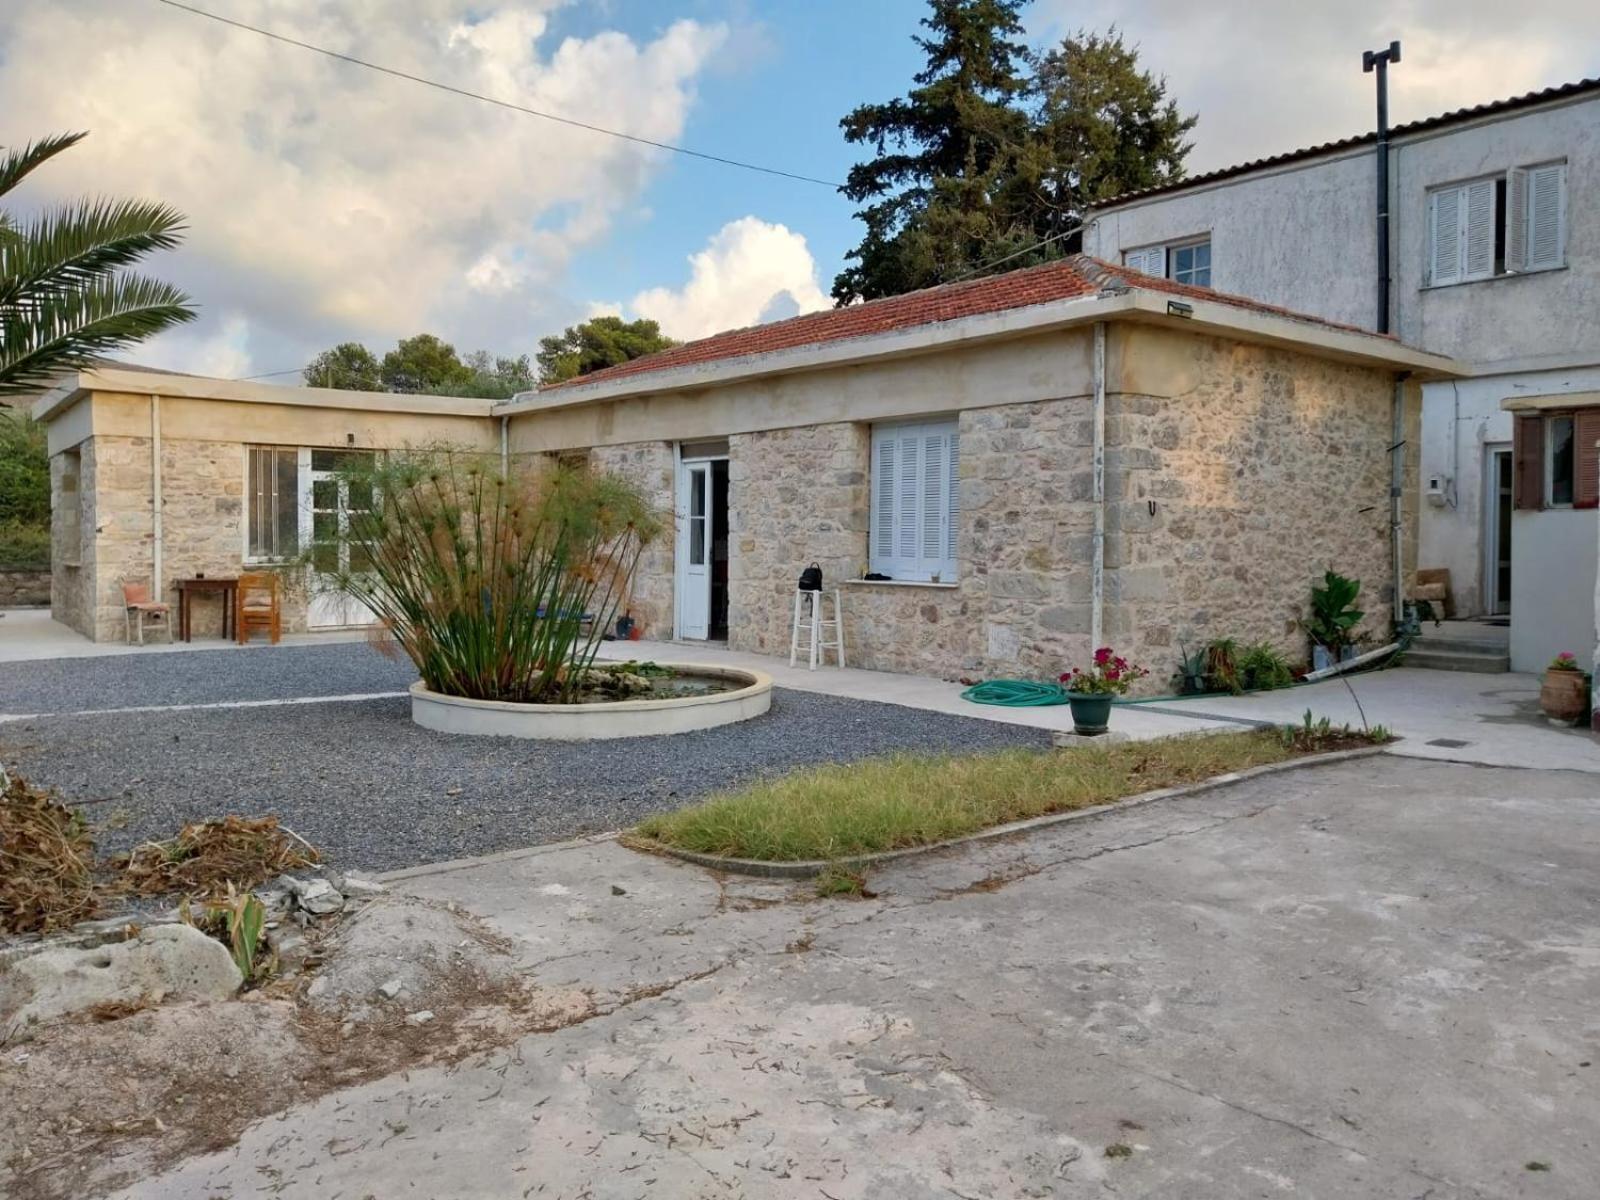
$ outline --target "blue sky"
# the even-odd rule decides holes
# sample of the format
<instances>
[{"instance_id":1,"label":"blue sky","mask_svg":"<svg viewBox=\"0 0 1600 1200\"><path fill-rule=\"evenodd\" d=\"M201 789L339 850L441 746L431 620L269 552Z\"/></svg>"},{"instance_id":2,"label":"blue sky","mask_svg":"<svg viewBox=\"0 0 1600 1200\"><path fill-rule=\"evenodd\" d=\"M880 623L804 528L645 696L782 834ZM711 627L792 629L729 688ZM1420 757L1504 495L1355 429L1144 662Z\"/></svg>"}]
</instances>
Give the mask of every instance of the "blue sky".
<instances>
[{"instance_id":1,"label":"blue sky","mask_svg":"<svg viewBox=\"0 0 1600 1200\"><path fill-rule=\"evenodd\" d=\"M463 349L529 354L541 336L601 310L656 318L671 335L687 338L827 305L832 278L860 234L849 203L829 189L649 151L351 67L146 0L0 0L0 144L17 144L53 130L88 129L90 138L39 173L19 197L24 207L92 193L159 198L189 215L187 243L151 266L196 297L202 319L129 355L148 364L232 378L284 370L345 339L381 350L419 330L440 333ZM922 0L192 0L217 13L463 88L653 138L824 178L842 179L859 151L843 142L837 123L855 104L903 95L922 59L911 39L926 8ZM1395 120L1411 119L1600 72L1600 7L1591 0L1524 0L1510 18L1502 0L1349 0L1336 4L1268 5L1252 0L1033 0L1024 17L1033 45L1117 23L1185 108L1201 117L1189 166L1196 171L1369 129L1372 82L1359 71L1360 50L1402 38L1405 60L1393 73Z\"/></svg>"}]
</instances>

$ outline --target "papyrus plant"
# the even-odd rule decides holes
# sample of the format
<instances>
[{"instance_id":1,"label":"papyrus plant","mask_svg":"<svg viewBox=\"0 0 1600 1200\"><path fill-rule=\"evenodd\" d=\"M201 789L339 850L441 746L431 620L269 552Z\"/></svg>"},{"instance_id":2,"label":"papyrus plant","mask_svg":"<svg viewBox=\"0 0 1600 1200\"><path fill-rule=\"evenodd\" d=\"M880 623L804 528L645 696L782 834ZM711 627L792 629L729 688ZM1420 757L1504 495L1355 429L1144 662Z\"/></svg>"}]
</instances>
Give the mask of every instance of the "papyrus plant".
<instances>
[{"instance_id":1,"label":"papyrus plant","mask_svg":"<svg viewBox=\"0 0 1600 1200\"><path fill-rule=\"evenodd\" d=\"M522 702L573 702L607 628L629 594L642 549L659 534L663 523L636 487L617 476L560 466L543 456L514 459L503 473L498 458L462 450L436 449L355 457L346 469L351 506L338 534L347 547L331 585L367 605L434 691L468 698Z\"/></svg>"}]
</instances>

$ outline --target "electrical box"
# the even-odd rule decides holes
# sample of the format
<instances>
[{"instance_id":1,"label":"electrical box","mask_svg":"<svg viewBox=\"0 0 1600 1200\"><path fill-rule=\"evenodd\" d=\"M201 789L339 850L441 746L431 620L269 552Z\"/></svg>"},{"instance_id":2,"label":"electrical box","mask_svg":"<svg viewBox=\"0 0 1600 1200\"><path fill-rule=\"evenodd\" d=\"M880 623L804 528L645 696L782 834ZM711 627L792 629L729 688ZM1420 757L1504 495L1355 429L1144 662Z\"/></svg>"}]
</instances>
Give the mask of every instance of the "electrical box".
<instances>
[{"instance_id":1,"label":"electrical box","mask_svg":"<svg viewBox=\"0 0 1600 1200\"><path fill-rule=\"evenodd\" d=\"M1434 507L1443 507L1447 502L1447 494L1450 480L1446 477L1434 475L1427 478L1424 492L1427 502Z\"/></svg>"}]
</instances>

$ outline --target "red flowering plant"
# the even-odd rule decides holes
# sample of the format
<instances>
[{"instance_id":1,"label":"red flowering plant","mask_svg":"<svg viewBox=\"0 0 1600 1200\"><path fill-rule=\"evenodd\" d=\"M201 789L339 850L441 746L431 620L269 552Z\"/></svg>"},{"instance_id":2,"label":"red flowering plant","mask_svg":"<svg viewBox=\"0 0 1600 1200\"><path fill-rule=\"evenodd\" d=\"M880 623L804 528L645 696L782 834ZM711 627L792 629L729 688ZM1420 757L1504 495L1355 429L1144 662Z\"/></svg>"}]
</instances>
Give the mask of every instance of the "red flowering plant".
<instances>
[{"instance_id":1,"label":"red flowering plant","mask_svg":"<svg viewBox=\"0 0 1600 1200\"><path fill-rule=\"evenodd\" d=\"M1150 673L1148 669L1129 663L1125 658L1115 655L1111 647L1099 647L1094 654L1093 665L1087 670L1077 667L1059 676L1059 680L1069 693L1096 695L1122 695L1127 693L1134 682Z\"/></svg>"}]
</instances>

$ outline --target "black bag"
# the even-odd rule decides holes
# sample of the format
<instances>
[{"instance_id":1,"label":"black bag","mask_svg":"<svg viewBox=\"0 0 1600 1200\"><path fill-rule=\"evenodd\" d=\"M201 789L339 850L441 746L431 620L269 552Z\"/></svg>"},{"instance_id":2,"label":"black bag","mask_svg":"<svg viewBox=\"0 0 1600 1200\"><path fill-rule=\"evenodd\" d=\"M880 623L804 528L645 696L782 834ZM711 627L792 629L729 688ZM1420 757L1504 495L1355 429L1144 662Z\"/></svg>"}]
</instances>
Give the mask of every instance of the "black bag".
<instances>
[{"instance_id":1,"label":"black bag","mask_svg":"<svg viewBox=\"0 0 1600 1200\"><path fill-rule=\"evenodd\" d=\"M803 569L799 577L798 588L803 591L821 591L823 586L823 577L819 562L814 562L809 566Z\"/></svg>"}]
</instances>

